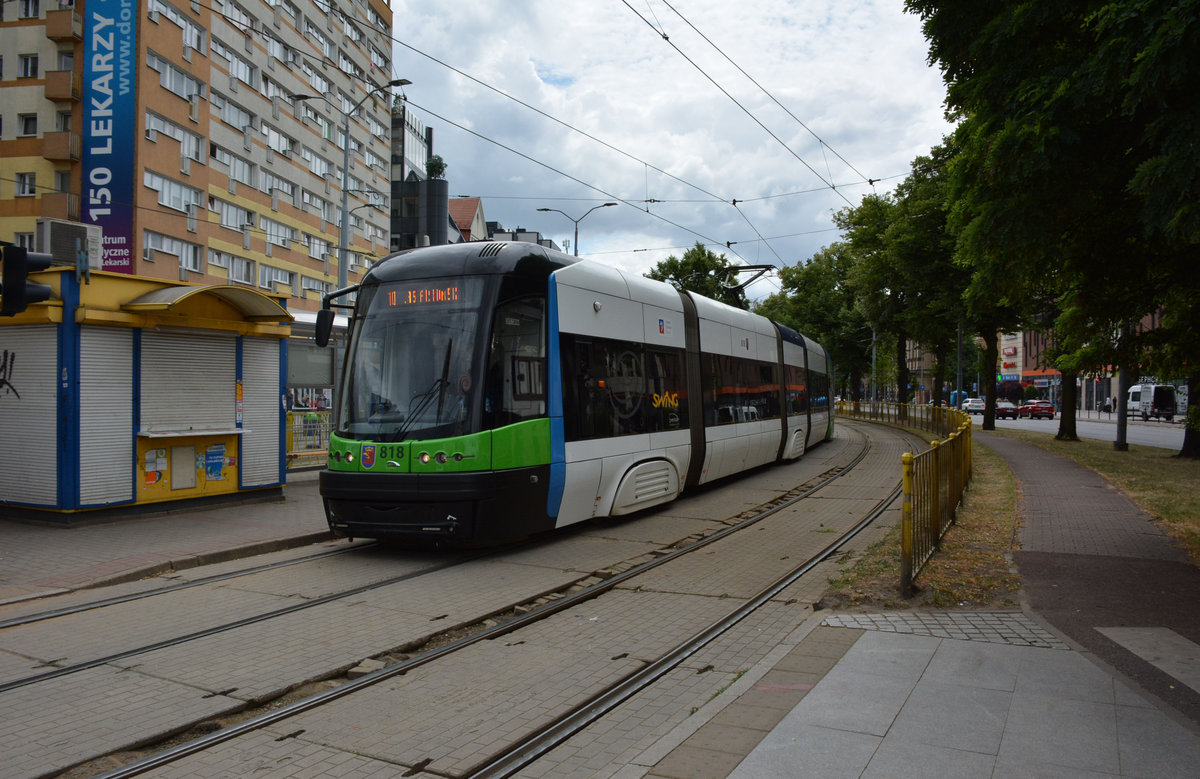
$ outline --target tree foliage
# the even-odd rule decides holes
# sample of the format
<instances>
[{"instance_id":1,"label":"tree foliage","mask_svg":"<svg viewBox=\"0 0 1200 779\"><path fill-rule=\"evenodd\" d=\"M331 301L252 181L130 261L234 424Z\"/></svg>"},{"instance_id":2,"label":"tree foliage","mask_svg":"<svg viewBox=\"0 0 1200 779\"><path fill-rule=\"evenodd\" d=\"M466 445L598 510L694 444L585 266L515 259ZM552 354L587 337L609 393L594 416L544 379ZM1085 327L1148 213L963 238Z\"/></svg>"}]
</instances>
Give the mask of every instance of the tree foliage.
<instances>
[{"instance_id":1,"label":"tree foliage","mask_svg":"<svg viewBox=\"0 0 1200 779\"><path fill-rule=\"evenodd\" d=\"M943 69L950 112L961 121L954 139L960 151L949 166L950 230L956 235L958 258L973 274L966 295L967 308L983 330L1017 324L1053 329L1054 364L1063 374L1064 407L1074 407L1075 377L1081 370L1117 362L1136 370L1149 365L1198 365L1200 353L1183 328L1194 327L1200 298L1200 231L1196 84L1200 82L1200 0L1084 0L1024 0L1008 3L979 3L972 0L908 0L906 7L921 17L930 46L930 59ZM1159 331L1123 339L1116 337L1147 317L1161 314ZM1062 437L1073 437L1073 415L1063 415Z\"/></svg>"},{"instance_id":2,"label":"tree foliage","mask_svg":"<svg viewBox=\"0 0 1200 779\"><path fill-rule=\"evenodd\" d=\"M440 155L434 154L427 159L426 166L426 174L429 179L440 179L444 178L447 165L444 160Z\"/></svg>"},{"instance_id":3,"label":"tree foliage","mask_svg":"<svg viewBox=\"0 0 1200 779\"><path fill-rule=\"evenodd\" d=\"M722 254L717 254L709 250L702 243L698 242L680 257L671 256L661 261L645 275L649 278L670 283L678 289L690 291L744 310L748 309L748 303L743 290L728 288L738 282L729 280L737 277L729 272L735 265Z\"/></svg>"}]
</instances>

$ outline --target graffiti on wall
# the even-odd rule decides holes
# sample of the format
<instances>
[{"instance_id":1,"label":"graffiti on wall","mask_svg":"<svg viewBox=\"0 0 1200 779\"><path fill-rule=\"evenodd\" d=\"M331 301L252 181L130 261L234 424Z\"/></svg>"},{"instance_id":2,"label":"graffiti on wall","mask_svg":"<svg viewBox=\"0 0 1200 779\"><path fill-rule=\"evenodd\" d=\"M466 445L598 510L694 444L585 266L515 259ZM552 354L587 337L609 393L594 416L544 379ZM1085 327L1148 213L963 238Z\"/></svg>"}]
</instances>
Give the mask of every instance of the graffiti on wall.
<instances>
[{"instance_id":1,"label":"graffiti on wall","mask_svg":"<svg viewBox=\"0 0 1200 779\"><path fill-rule=\"evenodd\" d=\"M14 395L17 399L21 399L19 394L12 382L13 374L13 367L15 363L15 352L4 350L0 359L0 396L10 394Z\"/></svg>"}]
</instances>

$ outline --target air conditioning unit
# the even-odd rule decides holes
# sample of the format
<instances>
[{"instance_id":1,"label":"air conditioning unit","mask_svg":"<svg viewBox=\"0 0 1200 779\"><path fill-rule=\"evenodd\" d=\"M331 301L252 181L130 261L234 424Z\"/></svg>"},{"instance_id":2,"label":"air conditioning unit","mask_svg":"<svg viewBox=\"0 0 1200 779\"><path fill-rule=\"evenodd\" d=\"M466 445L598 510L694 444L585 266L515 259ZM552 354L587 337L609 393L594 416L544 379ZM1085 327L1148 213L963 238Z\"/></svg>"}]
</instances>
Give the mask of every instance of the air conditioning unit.
<instances>
[{"instance_id":1,"label":"air conditioning unit","mask_svg":"<svg viewBox=\"0 0 1200 779\"><path fill-rule=\"evenodd\" d=\"M87 253L89 268L98 270L102 268L102 247L103 235L101 226L51 218L38 218L35 239L36 251L52 254L54 265L77 266L77 251L81 250Z\"/></svg>"}]
</instances>

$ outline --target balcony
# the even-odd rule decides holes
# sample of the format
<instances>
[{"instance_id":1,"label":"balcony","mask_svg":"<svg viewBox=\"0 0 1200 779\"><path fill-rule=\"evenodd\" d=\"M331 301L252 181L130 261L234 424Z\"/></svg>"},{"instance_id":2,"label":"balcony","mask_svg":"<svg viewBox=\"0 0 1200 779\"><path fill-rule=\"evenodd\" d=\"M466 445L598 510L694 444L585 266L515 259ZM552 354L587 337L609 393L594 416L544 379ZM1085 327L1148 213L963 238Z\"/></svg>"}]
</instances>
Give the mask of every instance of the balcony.
<instances>
[{"instance_id":1,"label":"balcony","mask_svg":"<svg viewBox=\"0 0 1200 779\"><path fill-rule=\"evenodd\" d=\"M44 159L54 161L77 161L81 159L81 135L76 133L61 131L44 133L42 155Z\"/></svg>"},{"instance_id":2,"label":"balcony","mask_svg":"<svg viewBox=\"0 0 1200 779\"><path fill-rule=\"evenodd\" d=\"M45 26L47 39L57 41L82 40L83 34L83 16L76 8L49 10L45 13L46 22Z\"/></svg>"},{"instance_id":3,"label":"balcony","mask_svg":"<svg viewBox=\"0 0 1200 779\"><path fill-rule=\"evenodd\" d=\"M77 101L81 99L81 79L72 70L60 70L58 71L46 71L45 76L45 97L50 100L59 102L68 101Z\"/></svg>"},{"instance_id":4,"label":"balcony","mask_svg":"<svg viewBox=\"0 0 1200 779\"><path fill-rule=\"evenodd\" d=\"M80 196L76 194L63 192L54 192L41 195L41 213L42 217L75 221L80 221Z\"/></svg>"}]
</instances>

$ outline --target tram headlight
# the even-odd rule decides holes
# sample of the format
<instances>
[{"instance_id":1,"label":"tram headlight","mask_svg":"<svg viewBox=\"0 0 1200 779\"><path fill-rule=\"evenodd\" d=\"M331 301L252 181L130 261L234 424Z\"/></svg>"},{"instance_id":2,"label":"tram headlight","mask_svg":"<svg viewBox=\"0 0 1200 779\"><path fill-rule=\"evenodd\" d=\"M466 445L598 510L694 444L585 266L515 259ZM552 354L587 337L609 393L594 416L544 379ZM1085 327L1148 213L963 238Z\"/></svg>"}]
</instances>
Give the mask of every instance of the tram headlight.
<instances>
[{"instance_id":1,"label":"tram headlight","mask_svg":"<svg viewBox=\"0 0 1200 779\"><path fill-rule=\"evenodd\" d=\"M418 460L421 464L425 465L429 464L432 459L428 452L423 452L418 455Z\"/></svg>"}]
</instances>

